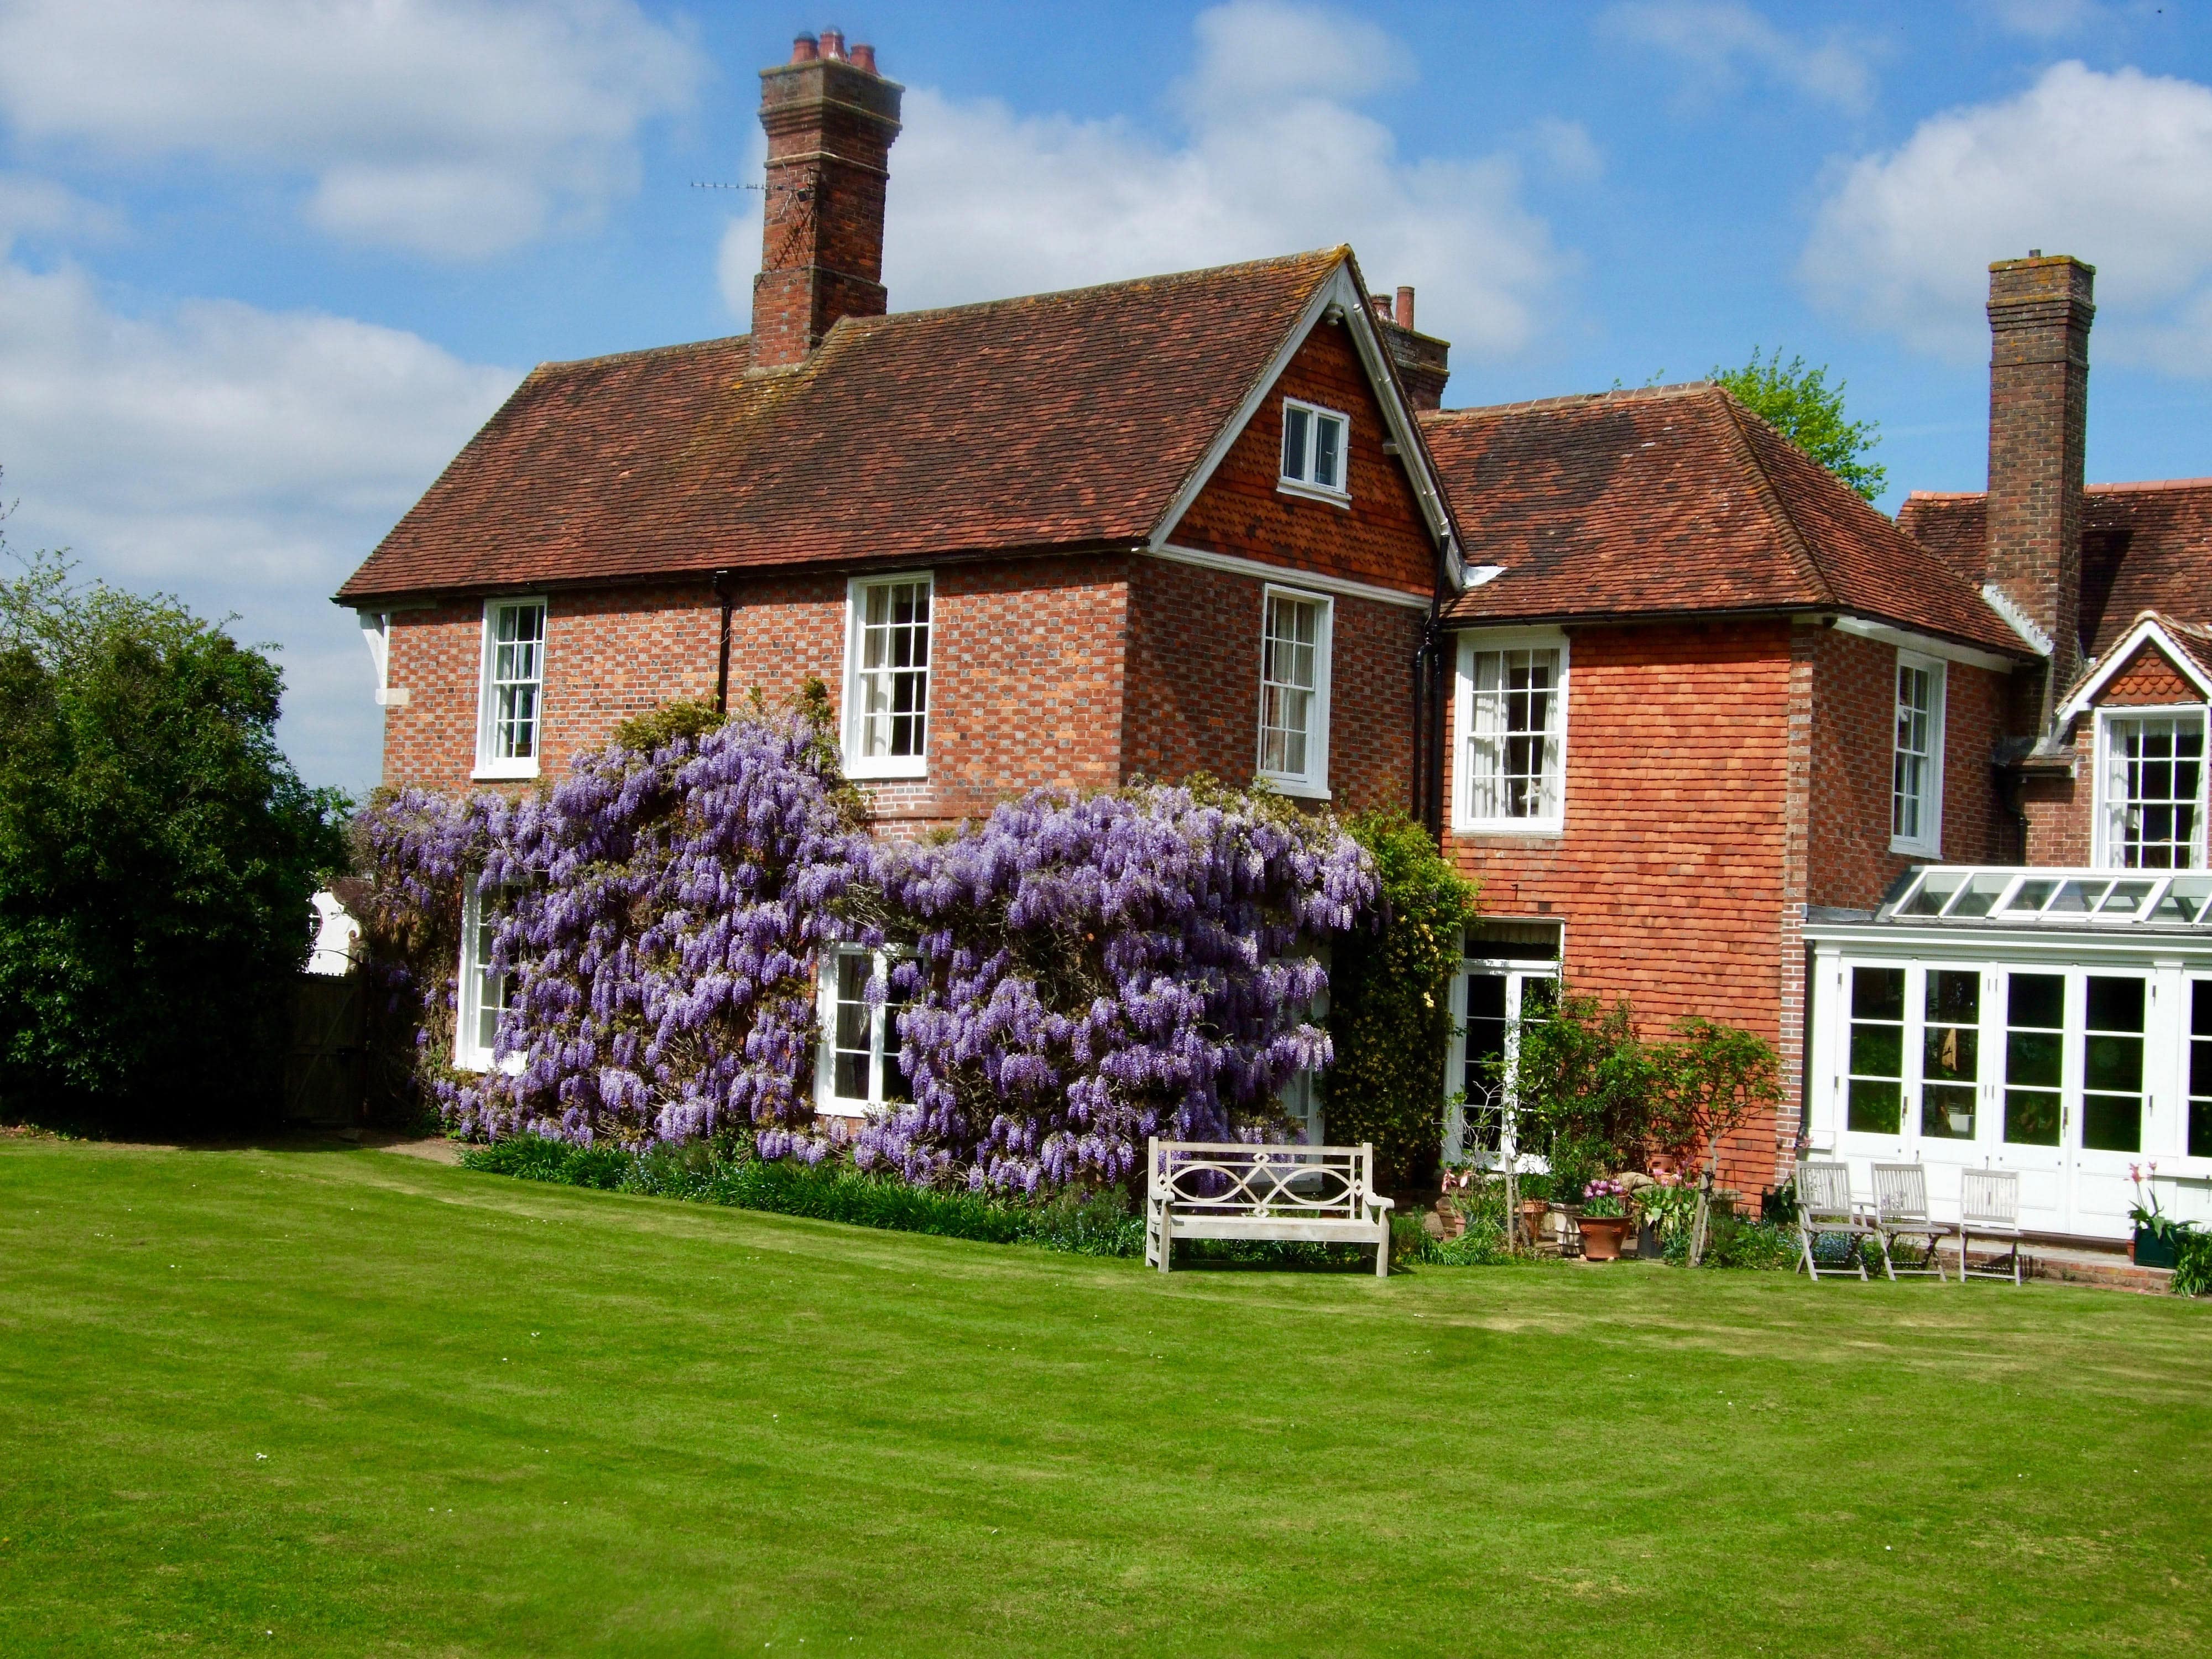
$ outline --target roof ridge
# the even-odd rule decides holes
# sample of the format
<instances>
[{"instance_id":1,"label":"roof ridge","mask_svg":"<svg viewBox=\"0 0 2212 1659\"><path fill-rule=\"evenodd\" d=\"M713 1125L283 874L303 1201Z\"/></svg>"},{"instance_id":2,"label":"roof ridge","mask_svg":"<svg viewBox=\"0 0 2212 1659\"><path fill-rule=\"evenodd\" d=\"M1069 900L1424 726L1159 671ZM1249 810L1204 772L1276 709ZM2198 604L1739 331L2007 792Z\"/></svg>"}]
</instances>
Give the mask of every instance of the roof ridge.
<instances>
[{"instance_id":1,"label":"roof ridge","mask_svg":"<svg viewBox=\"0 0 2212 1659\"><path fill-rule=\"evenodd\" d=\"M532 374L545 369L614 363L677 356L714 348L726 348L750 339L749 333L732 335L565 360L545 360L534 366Z\"/></svg>"},{"instance_id":2,"label":"roof ridge","mask_svg":"<svg viewBox=\"0 0 2212 1659\"><path fill-rule=\"evenodd\" d=\"M1288 267L1308 262L1333 262L1350 253L1348 244L1171 272L1150 274L1068 288L944 306L887 313L878 316L843 319L837 326L871 330L905 320L1021 307L1119 290L1175 284L1273 267Z\"/></svg>"},{"instance_id":3,"label":"roof ridge","mask_svg":"<svg viewBox=\"0 0 2212 1659\"><path fill-rule=\"evenodd\" d=\"M2094 483L2084 485L2087 493L2112 493L2141 491L2177 490L2194 489L2212 489L2212 477L2204 477Z\"/></svg>"},{"instance_id":4,"label":"roof ridge","mask_svg":"<svg viewBox=\"0 0 2212 1659\"><path fill-rule=\"evenodd\" d=\"M1763 489L1769 514L1784 527L1802 574L1809 570L1813 590L1826 603L1842 605L1841 592L1816 553L1753 442L1741 417L1759 418L1723 386L1711 388L1717 392L1741 460L1747 463L1759 489ZM1781 442L1791 441L1761 418L1759 423Z\"/></svg>"},{"instance_id":5,"label":"roof ridge","mask_svg":"<svg viewBox=\"0 0 2212 1659\"><path fill-rule=\"evenodd\" d=\"M1508 404L1465 406L1420 412L1422 420L1431 422L1455 417L1493 416L1591 405L1602 403L1656 400L1663 397L1683 397L1710 388L1717 384L1707 380L1642 387L1616 387L1595 392L1571 393Z\"/></svg>"}]
</instances>

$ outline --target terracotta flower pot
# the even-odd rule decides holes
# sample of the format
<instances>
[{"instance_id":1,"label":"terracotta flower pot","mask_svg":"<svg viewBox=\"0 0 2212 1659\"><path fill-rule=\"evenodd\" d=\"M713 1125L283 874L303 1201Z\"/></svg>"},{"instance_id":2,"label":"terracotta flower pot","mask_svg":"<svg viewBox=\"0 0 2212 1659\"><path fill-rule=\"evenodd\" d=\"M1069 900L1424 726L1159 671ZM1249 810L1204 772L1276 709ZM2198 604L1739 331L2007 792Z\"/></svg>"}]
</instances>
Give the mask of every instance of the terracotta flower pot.
<instances>
[{"instance_id":1,"label":"terracotta flower pot","mask_svg":"<svg viewBox=\"0 0 2212 1659\"><path fill-rule=\"evenodd\" d=\"M1629 1217L1594 1217L1584 1215L1579 1220L1583 1252L1586 1259L1593 1261L1613 1261L1620 1258L1624 1239L1632 1222Z\"/></svg>"}]
</instances>

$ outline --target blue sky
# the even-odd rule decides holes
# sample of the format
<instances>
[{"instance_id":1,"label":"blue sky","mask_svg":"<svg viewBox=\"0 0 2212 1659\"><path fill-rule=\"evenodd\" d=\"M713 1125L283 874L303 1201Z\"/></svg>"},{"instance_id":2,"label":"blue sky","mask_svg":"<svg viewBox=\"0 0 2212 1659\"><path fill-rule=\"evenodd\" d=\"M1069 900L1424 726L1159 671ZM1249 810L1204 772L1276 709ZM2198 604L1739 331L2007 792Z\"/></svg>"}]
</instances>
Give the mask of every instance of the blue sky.
<instances>
[{"instance_id":1,"label":"blue sky","mask_svg":"<svg viewBox=\"0 0 2212 1659\"><path fill-rule=\"evenodd\" d=\"M836 21L907 87L907 129L893 155L886 276L895 309L979 299L1350 240L1372 285L1415 284L1422 326L1455 342L1451 403L1489 403L1697 375L1765 345L1802 354L1848 382L1853 413L1881 422L1893 507L1906 489L1979 488L1985 471L1984 266L2036 246L2100 266L2088 470L2098 479L2212 475L2212 21L2199 5L2020 0L1844 7L1678 0L1545 7L1369 1L1352 9L1240 0L1219 6L872 4L819 16L776 4L667 5L596 0L0 0L0 459L12 547L70 546L88 575L171 592L284 651L287 748L310 780L363 789L376 779L380 728L358 629L326 597L532 362L739 331L759 235L748 193L692 188L758 178L757 68L786 57L793 33Z\"/></svg>"}]
</instances>

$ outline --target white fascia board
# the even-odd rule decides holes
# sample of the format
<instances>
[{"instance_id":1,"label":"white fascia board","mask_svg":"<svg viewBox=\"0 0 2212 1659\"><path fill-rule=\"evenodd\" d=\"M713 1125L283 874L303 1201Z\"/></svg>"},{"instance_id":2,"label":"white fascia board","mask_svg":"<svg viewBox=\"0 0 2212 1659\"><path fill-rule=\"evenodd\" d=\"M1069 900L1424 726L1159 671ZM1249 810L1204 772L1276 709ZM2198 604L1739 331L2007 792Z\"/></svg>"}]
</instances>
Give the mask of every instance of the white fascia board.
<instances>
[{"instance_id":1,"label":"white fascia board","mask_svg":"<svg viewBox=\"0 0 2212 1659\"><path fill-rule=\"evenodd\" d=\"M1311 332L1334 308L1340 313L1369 374L1370 381L1434 539L1445 555L1449 578L1455 590L1464 583L1465 565L1453 531L1440 478L1436 475L1413 413L1405 404L1375 322L1352 276L1348 256L1316 292L1269 362L1218 433L1152 532L1150 550L1165 549L1176 526L1260 409Z\"/></svg>"},{"instance_id":2,"label":"white fascia board","mask_svg":"<svg viewBox=\"0 0 2212 1659\"><path fill-rule=\"evenodd\" d=\"M1919 653L1923 656L2000 672L2008 672L2021 665L2014 659L1911 630L1849 616L1838 617L1834 624L1836 631Z\"/></svg>"},{"instance_id":3,"label":"white fascia board","mask_svg":"<svg viewBox=\"0 0 2212 1659\"><path fill-rule=\"evenodd\" d=\"M2113 678L2144 643L2154 644L2208 702L2212 701L2212 684L2196 664L2191 653L2180 647L2154 617L2145 617L2106 654L2103 661L2059 711L2054 724L2061 727L2087 710Z\"/></svg>"},{"instance_id":4,"label":"white fascia board","mask_svg":"<svg viewBox=\"0 0 2212 1659\"><path fill-rule=\"evenodd\" d=\"M1309 571L1297 567L1275 565L1241 556L1159 543L1135 549L1140 554L1166 561L1257 579L1273 585L1427 611L1432 602L1428 596Z\"/></svg>"}]
</instances>

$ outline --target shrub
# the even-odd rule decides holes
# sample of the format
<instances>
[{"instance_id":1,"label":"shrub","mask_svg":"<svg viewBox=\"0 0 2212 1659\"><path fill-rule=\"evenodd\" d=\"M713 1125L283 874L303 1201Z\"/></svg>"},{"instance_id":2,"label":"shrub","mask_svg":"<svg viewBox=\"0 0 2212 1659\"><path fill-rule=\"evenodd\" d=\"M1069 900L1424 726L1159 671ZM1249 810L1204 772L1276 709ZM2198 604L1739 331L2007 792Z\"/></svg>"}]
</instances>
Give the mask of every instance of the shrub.
<instances>
[{"instance_id":1,"label":"shrub","mask_svg":"<svg viewBox=\"0 0 2212 1659\"><path fill-rule=\"evenodd\" d=\"M312 944L310 896L321 880L347 863L343 794L305 787L276 743L283 677L273 661L167 598L141 598L97 584L73 587L65 562L40 554L0 585L0 1091L15 1104L140 1116L158 1108L165 1127L231 1125L274 1106L290 987Z\"/></svg>"},{"instance_id":2,"label":"shrub","mask_svg":"<svg viewBox=\"0 0 2212 1659\"><path fill-rule=\"evenodd\" d=\"M871 1175L846 1167L761 1158L739 1138L638 1150L604 1142L584 1147L525 1133L463 1150L465 1167L520 1178L709 1203L870 1227L1001 1243L1025 1242L1069 1253L1114 1257L1142 1256L1143 1224L1120 1193L1065 1193L1035 1206L1008 1203L963 1191L916 1188L882 1174Z\"/></svg>"},{"instance_id":3,"label":"shrub","mask_svg":"<svg viewBox=\"0 0 2212 1659\"><path fill-rule=\"evenodd\" d=\"M2212 1294L2212 1233L2189 1230L2179 1231L2176 1240L2176 1265L2168 1285L2172 1294L2193 1297Z\"/></svg>"},{"instance_id":4,"label":"shrub","mask_svg":"<svg viewBox=\"0 0 2212 1659\"><path fill-rule=\"evenodd\" d=\"M1769 1271L1792 1267L1798 1259L1799 1240L1794 1229L1717 1212L1710 1218L1705 1250L1696 1266L1711 1268L1738 1268ZM1688 1265L1692 1231L1686 1225L1662 1236L1663 1258L1675 1265ZM1826 1267L1828 1258L1824 1254L1819 1258Z\"/></svg>"},{"instance_id":5,"label":"shrub","mask_svg":"<svg viewBox=\"0 0 2212 1659\"><path fill-rule=\"evenodd\" d=\"M1450 986L1462 957L1464 930L1476 919L1479 890L1441 856L1425 829L1401 813L1370 813L1352 820L1347 829L1373 860L1378 898L1370 920L1335 941L1329 975L1330 1006L1327 1021L1336 1056L1328 1083L1326 1116L1329 1139L1339 1144L1374 1143L1385 1186L1420 1185L1434 1172L1442 1149L1437 1090L1451 1034Z\"/></svg>"}]
</instances>

